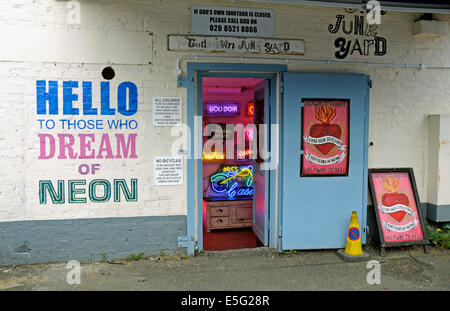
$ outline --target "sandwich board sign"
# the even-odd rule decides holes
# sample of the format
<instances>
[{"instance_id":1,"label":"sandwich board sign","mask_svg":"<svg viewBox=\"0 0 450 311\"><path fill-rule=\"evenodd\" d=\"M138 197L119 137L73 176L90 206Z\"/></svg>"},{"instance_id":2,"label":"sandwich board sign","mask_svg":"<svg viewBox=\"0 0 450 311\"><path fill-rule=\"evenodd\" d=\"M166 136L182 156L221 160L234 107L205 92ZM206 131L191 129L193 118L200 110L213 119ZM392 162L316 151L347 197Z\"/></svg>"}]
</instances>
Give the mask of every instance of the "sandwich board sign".
<instances>
[{"instance_id":1,"label":"sandwich board sign","mask_svg":"<svg viewBox=\"0 0 450 311\"><path fill-rule=\"evenodd\" d=\"M378 226L381 245L381 251L384 256L384 247L390 247L412 245L424 245L426 254L428 250L429 243L426 230L421 212L419 199L413 172L412 168L399 168L395 169L369 169L369 182L372 199Z\"/></svg>"}]
</instances>

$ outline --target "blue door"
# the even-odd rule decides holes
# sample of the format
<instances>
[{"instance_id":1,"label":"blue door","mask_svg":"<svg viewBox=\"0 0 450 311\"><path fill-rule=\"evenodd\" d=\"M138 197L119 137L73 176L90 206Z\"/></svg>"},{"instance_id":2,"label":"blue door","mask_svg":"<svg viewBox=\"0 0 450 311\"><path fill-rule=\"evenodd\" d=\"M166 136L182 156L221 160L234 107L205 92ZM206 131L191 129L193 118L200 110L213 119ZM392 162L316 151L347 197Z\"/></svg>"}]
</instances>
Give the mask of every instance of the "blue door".
<instances>
[{"instance_id":1,"label":"blue door","mask_svg":"<svg viewBox=\"0 0 450 311\"><path fill-rule=\"evenodd\" d=\"M357 211L362 240L365 244L365 237L367 201L367 163L368 137L369 77L365 75L353 74L289 73L285 73L283 78L284 82L284 93L281 124L282 130L282 140L281 144L282 156L280 229L279 250L296 249L320 249L345 247L347 232L352 211ZM312 127L307 131L301 122L312 124L311 117L308 113L312 107L325 106L325 116L329 112L327 106L338 105L339 113L345 108L348 117L346 125L347 131L345 145L341 142L342 130L336 135L330 129L327 134L316 125L315 132L323 131L322 135L313 133ZM337 157L328 157L324 154L330 153L323 139L327 139L328 145L341 150ZM304 149L305 144L320 151L324 155L313 157ZM347 163L336 170L338 174L321 174L321 172L331 172L336 163ZM316 174L305 174L308 165L319 167ZM323 114L316 110L315 117L322 121ZM329 113L329 120L335 116L336 114ZM334 124L328 124L329 128Z\"/></svg>"}]
</instances>

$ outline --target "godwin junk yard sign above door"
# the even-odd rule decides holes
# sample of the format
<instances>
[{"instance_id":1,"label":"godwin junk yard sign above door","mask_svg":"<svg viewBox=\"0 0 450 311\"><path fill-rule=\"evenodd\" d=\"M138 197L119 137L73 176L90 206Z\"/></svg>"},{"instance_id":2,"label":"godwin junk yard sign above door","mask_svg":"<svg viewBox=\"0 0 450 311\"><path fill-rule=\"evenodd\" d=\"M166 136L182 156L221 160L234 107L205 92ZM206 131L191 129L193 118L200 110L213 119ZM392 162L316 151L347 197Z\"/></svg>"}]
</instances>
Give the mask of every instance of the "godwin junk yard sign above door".
<instances>
[{"instance_id":1,"label":"godwin junk yard sign above door","mask_svg":"<svg viewBox=\"0 0 450 311\"><path fill-rule=\"evenodd\" d=\"M195 51L218 52L254 53L261 54L289 54L304 55L304 40L298 40L271 39L261 38L226 37L193 36L184 35L169 35L168 41L169 43L169 50L174 51Z\"/></svg>"}]
</instances>

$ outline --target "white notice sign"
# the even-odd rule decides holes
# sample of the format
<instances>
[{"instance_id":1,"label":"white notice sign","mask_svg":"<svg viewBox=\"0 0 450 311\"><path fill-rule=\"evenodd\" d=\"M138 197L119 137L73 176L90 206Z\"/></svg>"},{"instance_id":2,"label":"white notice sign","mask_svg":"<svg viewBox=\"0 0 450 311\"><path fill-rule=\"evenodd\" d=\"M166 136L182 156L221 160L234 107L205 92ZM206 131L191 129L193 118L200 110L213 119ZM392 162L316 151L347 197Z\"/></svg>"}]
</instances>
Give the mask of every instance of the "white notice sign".
<instances>
[{"instance_id":1,"label":"white notice sign","mask_svg":"<svg viewBox=\"0 0 450 311\"><path fill-rule=\"evenodd\" d=\"M226 35L233 36L256 37L274 37L274 11L267 9L246 8L228 7L204 6L193 6L191 10L192 20L192 34L213 35Z\"/></svg>"},{"instance_id":2,"label":"white notice sign","mask_svg":"<svg viewBox=\"0 0 450 311\"><path fill-rule=\"evenodd\" d=\"M182 97L153 97L153 126L172 126L181 125L182 119Z\"/></svg>"},{"instance_id":3,"label":"white notice sign","mask_svg":"<svg viewBox=\"0 0 450 311\"><path fill-rule=\"evenodd\" d=\"M156 157L154 160L154 185L183 185L183 157Z\"/></svg>"}]
</instances>

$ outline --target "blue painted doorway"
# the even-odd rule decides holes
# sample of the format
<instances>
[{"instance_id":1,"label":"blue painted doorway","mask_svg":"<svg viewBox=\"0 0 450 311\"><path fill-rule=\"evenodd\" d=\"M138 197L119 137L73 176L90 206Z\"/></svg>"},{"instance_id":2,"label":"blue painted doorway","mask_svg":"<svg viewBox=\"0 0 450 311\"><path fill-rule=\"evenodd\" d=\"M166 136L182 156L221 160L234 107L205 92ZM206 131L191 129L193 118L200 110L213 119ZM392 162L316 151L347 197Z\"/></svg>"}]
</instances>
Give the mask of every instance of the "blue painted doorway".
<instances>
[{"instance_id":1,"label":"blue painted doorway","mask_svg":"<svg viewBox=\"0 0 450 311\"><path fill-rule=\"evenodd\" d=\"M264 79L270 84L266 84L266 91L271 93L265 97L271 97L265 103L266 117L265 122L269 124L274 123L277 115L276 106L276 93L280 75L287 70L287 65L242 64L220 63L187 63L187 76L178 78L178 86L187 86L187 122L191 132L186 153L189 155L187 162L187 238L188 254L193 254L195 250L203 251L203 225L202 196L202 188L197 185L202 185L202 159L198 155L202 155L202 144L196 143L202 140L201 120L203 111L202 86L201 82L204 77L237 78L255 78ZM275 171L267 172L262 177L265 181L265 189L267 196L264 201L265 206L263 214L254 213L253 224L253 229L265 246L274 247L277 240L275 229L276 224L275 209L275 202L274 187L267 187L276 183ZM275 135L269 134L268 136L275 137ZM253 206L256 212L257 205Z\"/></svg>"},{"instance_id":2,"label":"blue painted doorway","mask_svg":"<svg viewBox=\"0 0 450 311\"><path fill-rule=\"evenodd\" d=\"M298 249L315 249L340 248L345 247L346 236L352 211L357 211L361 233L362 242L365 243L366 235L367 185L368 122L369 118L369 77L365 75L351 74L292 73L283 74L284 85L282 113L282 136L281 149L282 155L281 182L280 213L279 250ZM302 175L301 170L302 157L309 156L302 149L302 139L311 134L304 132L302 121L305 103L314 100L325 102L329 99L348 103L348 145L344 157L348 158L347 174L335 176L322 175L320 176ZM328 162L321 162L318 156L315 161L326 168Z\"/></svg>"}]
</instances>

